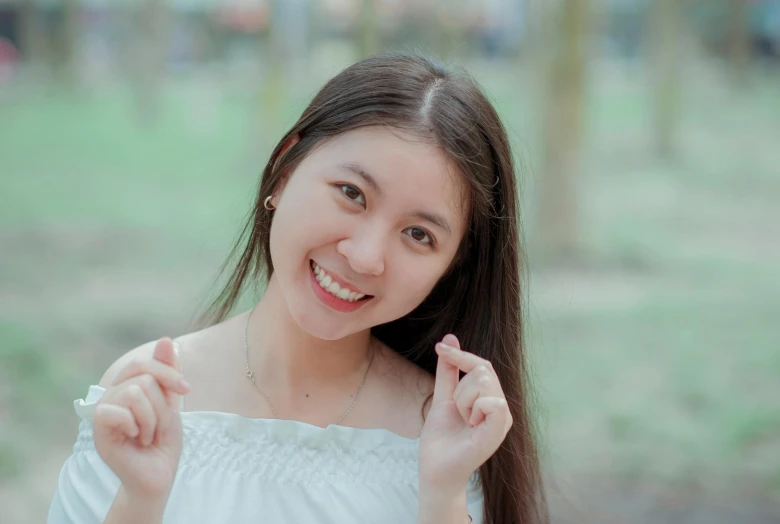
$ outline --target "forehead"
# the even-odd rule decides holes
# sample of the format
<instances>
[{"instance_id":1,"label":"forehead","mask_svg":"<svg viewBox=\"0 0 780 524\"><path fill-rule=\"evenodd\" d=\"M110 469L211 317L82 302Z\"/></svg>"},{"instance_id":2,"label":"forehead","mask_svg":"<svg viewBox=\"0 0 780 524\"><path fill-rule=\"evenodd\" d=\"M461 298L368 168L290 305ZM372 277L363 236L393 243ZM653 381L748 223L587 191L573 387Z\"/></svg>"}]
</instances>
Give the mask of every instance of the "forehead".
<instances>
[{"instance_id":1,"label":"forehead","mask_svg":"<svg viewBox=\"0 0 780 524\"><path fill-rule=\"evenodd\" d=\"M383 197L394 200L406 207L446 207L456 215L464 215L467 191L463 178L452 161L441 148L432 142L405 131L383 127L366 127L344 133L328 141L312 154L318 164L330 171L346 164L355 164L363 168L378 184Z\"/></svg>"}]
</instances>

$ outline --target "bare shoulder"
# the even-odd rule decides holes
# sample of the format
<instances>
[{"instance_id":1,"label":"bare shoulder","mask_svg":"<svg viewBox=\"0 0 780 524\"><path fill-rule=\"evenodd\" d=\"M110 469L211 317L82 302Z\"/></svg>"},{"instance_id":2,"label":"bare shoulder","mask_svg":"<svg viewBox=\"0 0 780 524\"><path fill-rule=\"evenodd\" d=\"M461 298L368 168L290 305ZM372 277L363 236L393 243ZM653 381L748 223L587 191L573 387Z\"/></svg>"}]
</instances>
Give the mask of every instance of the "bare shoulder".
<instances>
[{"instance_id":1,"label":"bare shoulder","mask_svg":"<svg viewBox=\"0 0 780 524\"><path fill-rule=\"evenodd\" d=\"M134 360L142 358L148 358L152 356L158 340L153 340L137 347L120 356L114 363L110 365L99 382L99 385L104 388L111 386L114 380L121 371L123 369Z\"/></svg>"},{"instance_id":2,"label":"bare shoulder","mask_svg":"<svg viewBox=\"0 0 780 524\"><path fill-rule=\"evenodd\" d=\"M212 345L223 336L225 326L230 320L226 322L195 331L173 338L176 344L182 369L186 373L187 368L196 369L202 366L206 353L202 349ZM153 356L158 339L147 342L129 351L118 358L105 372L99 383L101 387L106 388L110 386L120 372L128 365L136 359L147 359Z\"/></svg>"},{"instance_id":3,"label":"bare shoulder","mask_svg":"<svg viewBox=\"0 0 780 524\"><path fill-rule=\"evenodd\" d=\"M243 346L242 329L247 313L243 313L211 326L181 336L177 338L183 372L190 382L197 376L202 375L206 378L214 375L222 368L226 366L231 370L237 366L233 359L240 354L225 353L226 348Z\"/></svg>"}]
</instances>

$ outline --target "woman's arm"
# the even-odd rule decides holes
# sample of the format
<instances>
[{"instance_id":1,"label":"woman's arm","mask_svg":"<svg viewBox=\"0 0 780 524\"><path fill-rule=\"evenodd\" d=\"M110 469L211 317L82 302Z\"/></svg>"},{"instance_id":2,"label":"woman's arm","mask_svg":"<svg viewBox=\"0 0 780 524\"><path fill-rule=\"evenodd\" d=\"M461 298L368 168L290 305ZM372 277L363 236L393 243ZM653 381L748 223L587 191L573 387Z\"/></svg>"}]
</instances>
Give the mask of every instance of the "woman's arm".
<instances>
[{"instance_id":1,"label":"woman's arm","mask_svg":"<svg viewBox=\"0 0 780 524\"><path fill-rule=\"evenodd\" d=\"M471 520L467 509L466 486L456 490L428 487L420 485L417 524L468 524Z\"/></svg>"},{"instance_id":2,"label":"woman's arm","mask_svg":"<svg viewBox=\"0 0 780 524\"><path fill-rule=\"evenodd\" d=\"M141 522L151 524L161 524L168 496L156 498L145 498L127 493L124 487L120 487L116 497L109 511L104 524L136 524Z\"/></svg>"}]
</instances>

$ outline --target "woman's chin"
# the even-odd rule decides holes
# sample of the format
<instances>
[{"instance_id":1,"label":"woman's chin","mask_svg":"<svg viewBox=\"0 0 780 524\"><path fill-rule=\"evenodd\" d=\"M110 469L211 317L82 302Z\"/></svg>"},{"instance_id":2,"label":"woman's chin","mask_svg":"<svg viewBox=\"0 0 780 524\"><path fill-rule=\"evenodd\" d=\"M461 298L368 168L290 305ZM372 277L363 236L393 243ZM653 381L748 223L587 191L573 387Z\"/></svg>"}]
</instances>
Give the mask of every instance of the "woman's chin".
<instances>
[{"instance_id":1,"label":"woman's chin","mask_svg":"<svg viewBox=\"0 0 780 524\"><path fill-rule=\"evenodd\" d=\"M332 327L314 326L315 327L303 328L312 336L322 340L331 341L335 341L343 339L355 333L356 331L340 329L333 329Z\"/></svg>"},{"instance_id":2,"label":"woman's chin","mask_svg":"<svg viewBox=\"0 0 780 524\"><path fill-rule=\"evenodd\" d=\"M301 329L313 337L323 340L333 341L342 339L357 332L353 326L348 326L344 323L339 323L335 322L331 319L317 318L321 315L312 314L307 312L294 315L294 319Z\"/></svg>"}]
</instances>

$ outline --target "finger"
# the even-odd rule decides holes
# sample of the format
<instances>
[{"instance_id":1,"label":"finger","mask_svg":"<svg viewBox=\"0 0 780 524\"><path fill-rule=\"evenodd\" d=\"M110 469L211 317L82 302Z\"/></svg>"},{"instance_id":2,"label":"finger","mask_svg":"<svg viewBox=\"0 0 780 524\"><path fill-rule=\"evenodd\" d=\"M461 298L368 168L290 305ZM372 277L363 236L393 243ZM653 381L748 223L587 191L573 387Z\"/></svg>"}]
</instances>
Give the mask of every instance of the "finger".
<instances>
[{"instance_id":1,"label":"finger","mask_svg":"<svg viewBox=\"0 0 780 524\"><path fill-rule=\"evenodd\" d=\"M154 360L158 361L171 367L181 373L178 343L176 343L168 337L163 337L156 344L153 356ZM170 389L165 392L168 403L170 407L178 411L179 409L179 394L177 389Z\"/></svg>"},{"instance_id":2,"label":"finger","mask_svg":"<svg viewBox=\"0 0 780 524\"><path fill-rule=\"evenodd\" d=\"M467 381L468 376L467 374L459 383L453 395L457 408L463 419L464 423L473 426L470 422L474 404L480 395L480 391L477 385L472 381Z\"/></svg>"},{"instance_id":3,"label":"finger","mask_svg":"<svg viewBox=\"0 0 780 524\"><path fill-rule=\"evenodd\" d=\"M167 398L164 392L154 377L148 374L140 376L130 380L140 386L151 405L155 413L156 423L155 433L153 434L152 441L165 430L165 426L170 419L171 413L171 409L168 404Z\"/></svg>"},{"instance_id":4,"label":"finger","mask_svg":"<svg viewBox=\"0 0 780 524\"><path fill-rule=\"evenodd\" d=\"M454 365L448 362L446 359L439 356L437 363L433 396L432 403L433 404L453 399L453 394L458 384L460 377L458 368Z\"/></svg>"},{"instance_id":5,"label":"finger","mask_svg":"<svg viewBox=\"0 0 780 524\"><path fill-rule=\"evenodd\" d=\"M482 423L486 418L484 411L474 409L471 413L467 424L471 427L475 427Z\"/></svg>"},{"instance_id":6,"label":"finger","mask_svg":"<svg viewBox=\"0 0 780 524\"><path fill-rule=\"evenodd\" d=\"M95 409L95 422L117 431L131 439L137 437L140 431L136 423L132 413L128 408L108 403L98 403Z\"/></svg>"},{"instance_id":7,"label":"finger","mask_svg":"<svg viewBox=\"0 0 780 524\"><path fill-rule=\"evenodd\" d=\"M479 366L482 365L492 370L492 366L489 361L471 353L443 343L437 344L437 352L448 360L452 364L458 367L459 370L469 373Z\"/></svg>"},{"instance_id":8,"label":"finger","mask_svg":"<svg viewBox=\"0 0 780 524\"><path fill-rule=\"evenodd\" d=\"M154 359L178 370L178 355L173 340L168 337L164 337L159 339L155 347L154 353L153 355Z\"/></svg>"},{"instance_id":9,"label":"finger","mask_svg":"<svg viewBox=\"0 0 780 524\"><path fill-rule=\"evenodd\" d=\"M441 342L444 344L457 349L461 349L461 346L459 340L455 335L450 333L444 336Z\"/></svg>"},{"instance_id":10,"label":"finger","mask_svg":"<svg viewBox=\"0 0 780 524\"><path fill-rule=\"evenodd\" d=\"M153 441L154 435L157 425L157 418L153 407L151 403L144 393L142 388L136 384L130 384L125 389L123 397L123 403L132 413L140 431L138 438L141 445L148 446Z\"/></svg>"},{"instance_id":11,"label":"finger","mask_svg":"<svg viewBox=\"0 0 780 524\"><path fill-rule=\"evenodd\" d=\"M453 396L465 423L472 426L476 424L470 423L474 403L478 397L504 397L503 391L497 378L492 370L489 370L484 364L476 367L473 371L465 375L457 386Z\"/></svg>"},{"instance_id":12,"label":"finger","mask_svg":"<svg viewBox=\"0 0 780 524\"><path fill-rule=\"evenodd\" d=\"M476 425L485 422L485 428L490 436L494 436L503 440L511 426L511 414L510 414L507 401L501 397L480 397L474 403L470 422ZM496 444L500 444L500 439Z\"/></svg>"},{"instance_id":13,"label":"finger","mask_svg":"<svg viewBox=\"0 0 780 524\"><path fill-rule=\"evenodd\" d=\"M462 389L473 385L480 392L481 396L487 396L504 397L504 393L498 378L493 370L481 364L465 375L461 381L458 387ZM459 395L456 388L455 396Z\"/></svg>"},{"instance_id":14,"label":"finger","mask_svg":"<svg viewBox=\"0 0 780 524\"><path fill-rule=\"evenodd\" d=\"M119 385L131 378L146 374L152 375L160 384L164 388L186 394L189 390L189 386L179 371L172 367L154 359L145 358L133 360L119 372L113 381L112 385Z\"/></svg>"}]
</instances>

